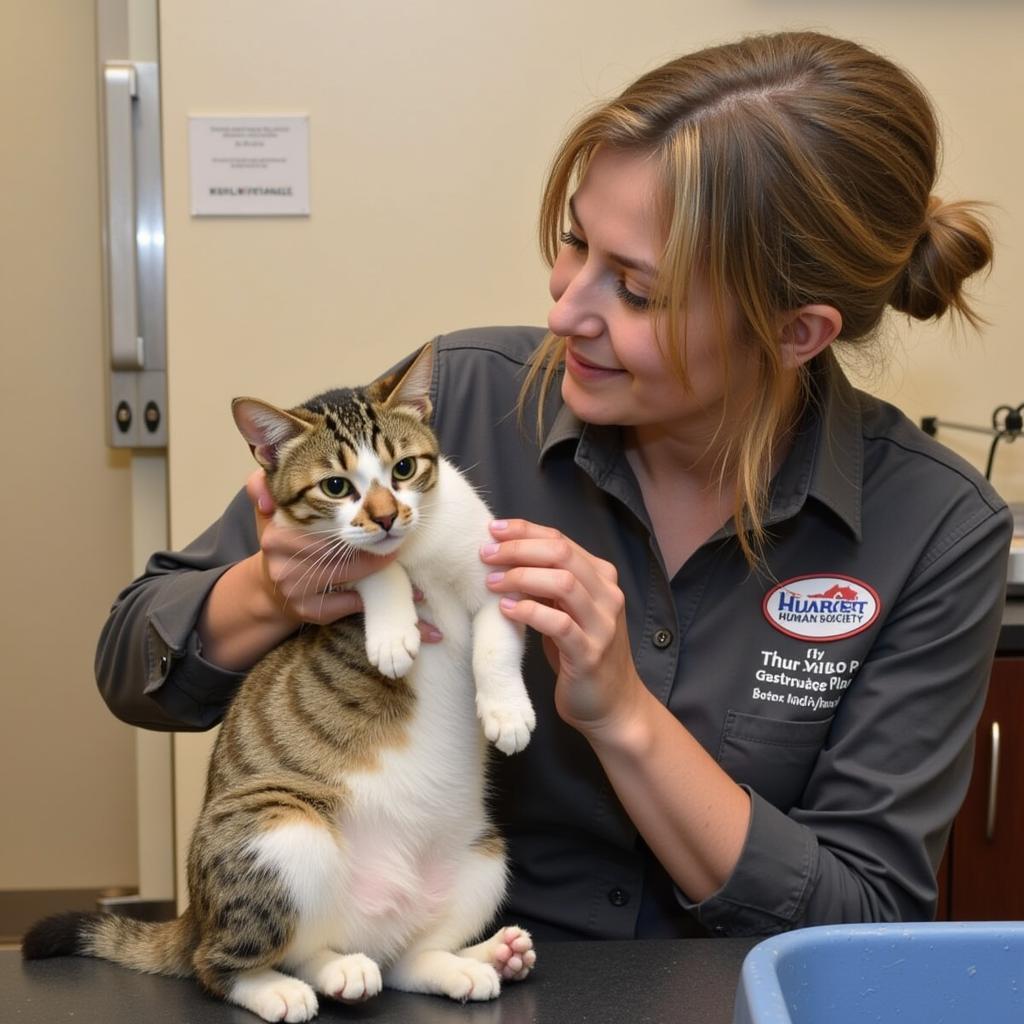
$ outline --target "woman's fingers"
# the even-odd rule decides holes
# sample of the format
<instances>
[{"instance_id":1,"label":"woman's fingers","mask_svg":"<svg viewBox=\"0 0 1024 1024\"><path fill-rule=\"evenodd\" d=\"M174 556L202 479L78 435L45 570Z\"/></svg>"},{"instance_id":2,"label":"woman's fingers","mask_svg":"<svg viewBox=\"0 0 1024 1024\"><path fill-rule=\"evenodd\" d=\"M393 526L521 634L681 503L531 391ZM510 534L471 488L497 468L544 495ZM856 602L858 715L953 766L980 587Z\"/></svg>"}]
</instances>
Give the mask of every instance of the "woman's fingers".
<instances>
[{"instance_id":1,"label":"woman's fingers","mask_svg":"<svg viewBox=\"0 0 1024 1024\"><path fill-rule=\"evenodd\" d=\"M262 536L263 531L269 523L275 510L276 506L267 484L266 475L264 469L257 469L251 473L246 482L246 492L253 506L256 517L257 531L258 536Z\"/></svg>"},{"instance_id":2,"label":"woman's fingers","mask_svg":"<svg viewBox=\"0 0 1024 1024\"><path fill-rule=\"evenodd\" d=\"M496 519L490 523L490 532L496 539L503 540L529 536L546 539L560 538L562 534L556 529L522 519Z\"/></svg>"},{"instance_id":3,"label":"woman's fingers","mask_svg":"<svg viewBox=\"0 0 1024 1024\"><path fill-rule=\"evenodd\" d=\"M521 520L507 520L499 529L492 525L492 536L505 538L483 545L480 558L493 569L488 575L488 587L496 593L522 593L546 602L554 603L566 610L588 631L612 625L609 621L621 612L622 599L614 566L592 555L554 529Z\"/></svg>"},{"instance_id":4,"label":"woman's fingers","mask_svg":"<svg viewBox=\"0 0 1024 1024\"><path fill-rule=\"evenodd\" d=\"M437 627L430 623L423 620L418 620L417 625L422 641L426 643L440 643L443 639L443 635Z\"/></svg>"},{"instance_id":5,"label":"woman's fingers","mask_svg":"<svg viewBox=\"0 0 1024 1024\"><path fill-rule=\"evenodd\" d=\"M613 595L594 594L584 586L577 575L568 569L556 568L518 567L492 573L487 576L488 587L495 593L525 595L558 608L569 615L585 633L596 637L614 627L614 613L608 611Z\"/></svg>"},{"instance_id":6,"label":"woman's fingers","mask_svg":"<svg viewBox=\"0 0 1024 1024\"><path fill-rule=\"evenodd\" d=\"M507 595L501 603L506 615L548 637L580 667L590 668L614 640L625 601L616 583L614 568L595 557L553 529L523 520L506 520L492 524L492 536L503 538L483 546L480 557L493 568L486 580L492 592Z\"/></svg>"},{"instance_id":7,"label":"woman's fingers","mask_svg":"<svg viewBox=\"0 0 1024 1024\"><path fill-rule=\"evenodd\" d=\"M501 547L501 558L509 557L521 564L550 564L566 562L575 556L581 556L586 561L588 569L605 581L617 584L617 571L614 565L587 552L556 529L520 519L494 520L489 528L495 543ZM551 542L551 546L533 544L533 542ZM545 560L541 562L532 561L535 556ZM485 562L492 559L484 557Z\"/></svg>"},{"instance_id":8,"label":"woman's fingers","mask_svg":"<svg viewBox=\"0 0 1024 1024\"><path fill-rule=\"evenodd\" d=\"M546 539L524 538L486 544L481 548L480 554L483 561L496 570L524 567L564 571L569 573L590 592L596 594L611 582L609 575L600 568L600 560L595 558L561 535Z\"/></svg>"},{"instance_id":9,"label":"woman's fingers","mask_svg":"<svg viewBox=\"0 0 1024 1024\"><path fill-rule=\"evenodd\" d=\"M287 596L281 594L284 606L289 615L301 622L316 624L326 624L362 611L362 601L358 594L352 591L293 593Z\"/></svg>"},{"instance_id":10,"label":"woman's fingers","mask_svg":"<svg viewBox=\"0 0 1024 1024\"><path fill-rule=\"evenodd\" d=\"M509 618L533 629L543 636L552 640L560 652L576 660L584 658L588 645L587 636L571 614L559 608L527 597L521 598L503 598L501 602L502 609Z\"/></svg>"}]
</instances>

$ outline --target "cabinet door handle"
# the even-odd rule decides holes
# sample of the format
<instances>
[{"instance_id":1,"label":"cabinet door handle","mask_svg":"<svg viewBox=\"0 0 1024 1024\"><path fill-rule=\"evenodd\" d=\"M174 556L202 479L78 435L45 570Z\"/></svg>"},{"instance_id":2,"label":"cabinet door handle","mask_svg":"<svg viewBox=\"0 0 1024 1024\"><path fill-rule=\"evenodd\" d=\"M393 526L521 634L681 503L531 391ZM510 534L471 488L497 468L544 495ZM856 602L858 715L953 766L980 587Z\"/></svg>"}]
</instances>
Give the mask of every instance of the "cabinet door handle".
<instances>
[{"instance_id":1,"label":"cabinet door handle","mask_svg":"<svg viewBox=\"0 0 1024 1024\"><path fill-rule=\"evenodd\" d=\"M1000 751L1000 727L998 721L993 721L991 729L991 750L986 831L986 840L993 841L996 821Z\"/></svg>"}]
</instances>

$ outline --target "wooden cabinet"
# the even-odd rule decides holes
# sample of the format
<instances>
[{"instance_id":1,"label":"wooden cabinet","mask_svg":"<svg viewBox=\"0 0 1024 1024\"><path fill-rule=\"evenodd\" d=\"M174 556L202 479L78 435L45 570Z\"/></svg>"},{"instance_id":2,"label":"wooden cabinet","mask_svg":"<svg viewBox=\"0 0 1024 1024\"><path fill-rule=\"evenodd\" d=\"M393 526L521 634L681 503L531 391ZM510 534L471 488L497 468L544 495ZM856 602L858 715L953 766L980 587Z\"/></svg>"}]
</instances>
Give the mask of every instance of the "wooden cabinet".
<instances>
[{"instance_id":1,"label":"wooden cabinet","mask_svg":"<svg viewBox=\"0 0 1024 1024\"><path fill-rule=\"evenodd\" d=\"M994 663L988 699L978 728L972 779L965 802L955 822L945 865L948 877L945 914L940 910L939 916L955 920L1024 920L1024 658L1002 658Z\"/></svg>"}]
</instances>

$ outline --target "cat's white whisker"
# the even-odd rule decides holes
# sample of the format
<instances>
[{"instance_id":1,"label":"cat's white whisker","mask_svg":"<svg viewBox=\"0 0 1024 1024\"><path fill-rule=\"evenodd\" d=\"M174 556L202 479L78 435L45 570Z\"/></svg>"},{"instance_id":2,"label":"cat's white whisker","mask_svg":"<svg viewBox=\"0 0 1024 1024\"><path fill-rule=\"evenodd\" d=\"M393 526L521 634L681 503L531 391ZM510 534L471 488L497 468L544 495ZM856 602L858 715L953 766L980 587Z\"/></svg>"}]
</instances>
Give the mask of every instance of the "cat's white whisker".
<instances>
[{"instance_id":1,"label":"cat's white whisker","mask_svg":"<svg viewBox=\"0 0 1024 1024\"><path fill-rule=\"evenodd\" d=\"M355 556L355 549L344 546L338 549L321 570L319 574L319 580L325 579L330 580L333 575ZM329 581L327 585L321 592L321 598L319 614L322 618L325 597L335 588Z\"/></svg>"},{"instance_id":2,"label":"cat's white whisker","mask_svg":"<svg viewBox=\"0 0 1024 1024\"><path fill-rule=\"evenodd\" d=\"M298 559L299 564L325 550L330 548L335 543L331 540L314 540L296 551L288 560L285 565L285 573L289 572Z\"/></svg>"},{"instance_id":3,"label":"cat's white whisker","mask_svg":"<svg viewBox=\"0 0 1024 1024\"><path fill-rule=\"evenodd\" d=\"M319 587L326 577L325 570L340 553L342 566L346 560L353 558L355 553L344 541L339 539L327 546L306 570L297 582L296 588L304 582L303 597L308 596L309 586Z\"/></svg>"}]
</instances>

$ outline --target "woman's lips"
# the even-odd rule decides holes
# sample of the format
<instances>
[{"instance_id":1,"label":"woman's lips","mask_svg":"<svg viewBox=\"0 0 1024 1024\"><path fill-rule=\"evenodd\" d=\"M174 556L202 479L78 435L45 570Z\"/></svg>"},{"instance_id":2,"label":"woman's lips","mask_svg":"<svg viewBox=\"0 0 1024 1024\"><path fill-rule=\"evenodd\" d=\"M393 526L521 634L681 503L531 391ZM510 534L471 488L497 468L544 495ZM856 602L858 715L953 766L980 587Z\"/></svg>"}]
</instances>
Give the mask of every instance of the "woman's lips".
<instances>
[{"instance_id":1,"label":"woman's lips","mask_svg":"<svg viewBox=\"0 0 1024 1024\"><path fill-rule=\"evenodd\" d=\"M591 380L607 379L625 372L620 369L602 366L579 356L571 347L567 345L565 359L567 372L578 379Z\"/></svg>"}]
</instances>

